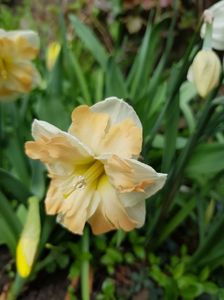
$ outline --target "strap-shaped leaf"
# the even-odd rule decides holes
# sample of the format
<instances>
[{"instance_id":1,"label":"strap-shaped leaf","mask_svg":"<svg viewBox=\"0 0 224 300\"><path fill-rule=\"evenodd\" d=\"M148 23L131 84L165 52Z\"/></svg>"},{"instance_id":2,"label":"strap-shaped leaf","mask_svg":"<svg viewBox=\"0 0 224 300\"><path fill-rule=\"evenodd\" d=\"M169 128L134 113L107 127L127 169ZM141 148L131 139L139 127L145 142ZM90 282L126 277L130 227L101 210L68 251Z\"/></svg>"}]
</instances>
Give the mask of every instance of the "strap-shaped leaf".
<instances>
[{"instance_id":1,"label":"strap-shaped leaf","mask_svg":"<svg viewBox=\"0 0 224 300\"><path fill-rule=\"evenodd\" d=\"M107 69L106 68L108 57L108 55L105 49L100 42L91 29L90 29L77 18L76 16L72 15L70 18L71 22L74 27L77 34L82 41L97 61L102 67L103 69Z\"/></svg>"},{"instance_id":2,"label":"strap-shaped leaf","mask_svg":"<svg viewBox=\"0 0 224 300\"><path fill-rule=\"evenodd\" d=\"M12 197L25 204L27 199L31 194L28 189L24 186L22 182L21 182L16 178L5 170L0 168L0 189L4 191Z\"/></svg>"}]
</instances>

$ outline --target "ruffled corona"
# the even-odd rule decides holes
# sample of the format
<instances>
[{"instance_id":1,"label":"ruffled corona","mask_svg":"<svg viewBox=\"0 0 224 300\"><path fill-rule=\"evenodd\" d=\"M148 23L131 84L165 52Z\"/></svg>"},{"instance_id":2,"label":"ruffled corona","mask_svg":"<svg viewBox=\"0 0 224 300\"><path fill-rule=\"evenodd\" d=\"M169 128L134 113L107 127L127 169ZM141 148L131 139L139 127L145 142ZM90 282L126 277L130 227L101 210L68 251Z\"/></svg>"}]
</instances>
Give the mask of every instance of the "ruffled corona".
<instances>
[{"instance_id":1,"label":"ruffled corona","mask_svg":"<svg viewBox=\"0 0 224 300\"><path fill-rule=\"evenodd\" d=\"M72 113L72 123L67 133L46 122L34 120L32 127L32 133L35 140L26 143L25 147L27 155L33 159L40 159L47 167L51 181L45 201L47 213L51 215L57 214L57 221L75 234L82 234L86 221L90 224L94 234L100 234L116 229L121 229L129 231L144 224L145 220L145 199L151 196L164 186L166 175L157 173L154 169L136 160L141 151L142 143L142 127L139 119L132 107L122 100L113 97L89 107L85 105L78 106Z\"/></svg>"}]
</instances>

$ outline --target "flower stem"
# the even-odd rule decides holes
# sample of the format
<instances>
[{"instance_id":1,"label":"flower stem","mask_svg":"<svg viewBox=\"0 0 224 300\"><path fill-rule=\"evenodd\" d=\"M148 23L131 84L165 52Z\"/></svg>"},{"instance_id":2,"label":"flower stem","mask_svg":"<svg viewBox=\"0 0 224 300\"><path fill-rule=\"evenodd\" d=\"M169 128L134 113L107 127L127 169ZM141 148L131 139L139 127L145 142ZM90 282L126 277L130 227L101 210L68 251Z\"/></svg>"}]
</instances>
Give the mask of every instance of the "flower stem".
<instances>
[{"instance_id":1,"label":"flower stem","mask_svg":"<svg viewBox=\"0 0 224 300\"><path fill-rule=\"evenodd\" d=\"M82 300L88 300L90 299L89 282L89 259L87 256L87 255L89 251L89 232L88 227L85 227L84 233L82 239L82 255L81 274L81 290Z\"/></svg>"},{"instance_id":2,"label":"flower stem","mask_svg":"<svg viewBox=\"0 0 224 300\"><path fill-rule=\"evenodd\" d=\"M204 108L200 115L198 120L197 127L194 133L190 138L186 146L177 160L170 172L165 186L162 195L161 204L161 208L155 217L152 227L148 229L146 241L147 246L151 244L150 248L154 249L155 245L154 239L163 226L170 209L171 205L173 204L174 200L182 181L184 174L184 170L192 153L194 149L198 143L205 130L208 123L212 116L216 106L212 103L214 95L217 93L218 87L208 98Z\"/></svg>"},{"instance_id":3,"label":"flower stem","mask_svg":"<svg viewBox=\"0 0 224 300\"><path fill-rule=\"evenodd\" d=\"M210 23L206 22L206 28L205 37L203 43L203 48L204 50L208 50L209 48L209 51L212 47L212 23Z\"/></svg>"},{"instance_id":4,"label":"flower stem","mask_svg":"<svg viewBox=\"0 0 224 300\"><path fill-rule=\"evenodd\" d=\"M16 300L19 295L21 292L25 283L26 283L27 279L25 279L19 276L19 274L17 274L15 280L12 285L8 294L7 299L8 300Z\"/></svg>"}]
</instances>

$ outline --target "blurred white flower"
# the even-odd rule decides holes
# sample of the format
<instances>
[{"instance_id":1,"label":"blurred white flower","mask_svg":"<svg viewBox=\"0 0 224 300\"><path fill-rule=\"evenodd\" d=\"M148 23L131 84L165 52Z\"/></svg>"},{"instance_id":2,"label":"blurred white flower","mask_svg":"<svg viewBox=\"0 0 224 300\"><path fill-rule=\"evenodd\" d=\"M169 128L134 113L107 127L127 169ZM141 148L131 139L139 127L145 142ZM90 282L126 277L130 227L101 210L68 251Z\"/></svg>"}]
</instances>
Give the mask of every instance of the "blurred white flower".
<instances>
[{"instance_id":1,"label":"blurred white flower","mask_svg":"<svg viewBox=\"0 0 224 300\"><path fill-rule=\"evenodd\" d=\"M212 32L212 48L213 48L217 50L224 50L224 0L218 2L206 10L204 12L204 21L209 23L213 23ZM206 23L204 23L201 29L201 37L203 38L205 37L206 27Z\"/></svg>"},{"instance_id":2,"label":"blurred white flower","mask_svg":"<svg viewBox=\"0 0 224 300\"><path fill-rule=\"evenodd\" d=\"M40 76L38 72L32 63L31 60L35 59L39 52L39 39L38 34L30 30L24 30L6 31L0 28L0 101L2 101L14 99L17 94L30 92L32 88L38 84L40 80Z\"/></svg>"}]
</instances>

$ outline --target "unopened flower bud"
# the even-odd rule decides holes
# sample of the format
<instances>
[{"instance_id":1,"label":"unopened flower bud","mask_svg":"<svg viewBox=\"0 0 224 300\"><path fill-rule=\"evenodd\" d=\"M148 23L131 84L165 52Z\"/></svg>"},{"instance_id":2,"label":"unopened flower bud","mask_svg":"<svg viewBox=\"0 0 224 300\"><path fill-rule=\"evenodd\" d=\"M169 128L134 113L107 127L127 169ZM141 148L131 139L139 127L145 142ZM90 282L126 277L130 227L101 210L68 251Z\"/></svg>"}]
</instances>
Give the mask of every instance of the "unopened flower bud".
<instances>
[{"instance_id":1,"label":"unopened flower bud","mask_svg":"<svg viewBox=\"0 0 224 300\"><path fill-rule=\"evenodd\" d=\"M46 62L47 68L50 72L54 66L56 62L61 49L61 45L57 42L53 42L48 46L46 56Z\"/></svg>"},{"instance_id":2,"label":"unopened flower bud","mask_svg":"<svg viewBox=\"0 0 224 300\"><path fill-rule=\"evenodd\" d=\"M215 52L211 50L200 50L196 55L190 68L188 75L188 80L194 83L195 86L199 95L204 98L205 97L218 85L221 72L221 64L219 59Z\"/></svg>"},{"instance_id":3,"label":"unopened flower bud","mask_svg":"<svg viewBox=\"0 0 224 300\"><path fill-rule=\"evenodd\" d=\"M21 236L17 245L16 254L16 260L17 270L20 276L24 278L28 277L30 275L35 258L37 252L40 235L40 227L39 204L39 200L35 197L29 197L29 207L26 220Z\"/></svg>"}]
</instances>

